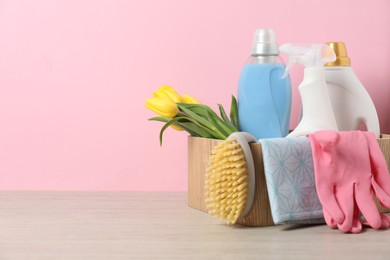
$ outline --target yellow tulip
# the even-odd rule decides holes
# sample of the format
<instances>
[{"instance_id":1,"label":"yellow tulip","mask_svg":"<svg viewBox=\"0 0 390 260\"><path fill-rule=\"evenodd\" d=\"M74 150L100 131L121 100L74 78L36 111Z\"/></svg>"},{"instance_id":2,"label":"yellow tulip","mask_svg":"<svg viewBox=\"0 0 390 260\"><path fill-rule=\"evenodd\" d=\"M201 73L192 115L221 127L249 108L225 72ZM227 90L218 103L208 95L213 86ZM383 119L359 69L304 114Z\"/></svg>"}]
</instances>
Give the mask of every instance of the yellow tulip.
<instances>
[{"instance_id":1,"label":"yellow tulip","mask_svg":"<svg viewBox=\"0 0 390 260\"><path fill-rule=\"evenodd\" d=\"M183 131L183 129L179 126L172 124L171 127L177 131Z\"/></svg>"},{"instance_id":2,"label":"yellow tulip","mask_svg":"<svg viewBox=\"0 0 390 260\"><path fill-rule=\"evenodd\" d=\"M155 112L161 116L167 118L171 118L175 117L179 110L179 109L176 103L199 104L201 103L198 100L191 96L187 95L180 96L172 87L164 85L162 86L153 93L153 98L146 99L147 103L145 106L151 110ZM184 131L181 127L174 124L170 126L177 131Z\"/></svg>"},{"instance_id":3,"label":"yellow tulip","mask_svg":"<svg viewBox=\"0 0 390 260\"><path fill-rule=\"evenodd\" d=\"M181 97L172 87L168 86L162 86L153 94L155 98L158 98L174 102L175 103L179 102L183 102L182 98Z\"/></svg>"},{"instance_id":4,"label":"yellow tulip","mask_svg":"<svg viewBox=\"0 0 390 260\"><path fill-rule=\"evenodd\" d=\"M193 97L189 95L185 94L183 96L182 94L182 99L184 103L191 104L200 104L200 101L199 101Z\"/></svg>"},{"instance_id":5,"label":"yellow tulip","mask_svg":"<svg viewBox=\"0 0 390 260\"><path fill-rule=\"evenodd\" d=\"M159 98L149 98L147 99L146 100L147 104L146 102L145 106L154 112L165 118L171 118L175 117L179 110L178 107L175 102Z\"/></svg>"}]
</instances>

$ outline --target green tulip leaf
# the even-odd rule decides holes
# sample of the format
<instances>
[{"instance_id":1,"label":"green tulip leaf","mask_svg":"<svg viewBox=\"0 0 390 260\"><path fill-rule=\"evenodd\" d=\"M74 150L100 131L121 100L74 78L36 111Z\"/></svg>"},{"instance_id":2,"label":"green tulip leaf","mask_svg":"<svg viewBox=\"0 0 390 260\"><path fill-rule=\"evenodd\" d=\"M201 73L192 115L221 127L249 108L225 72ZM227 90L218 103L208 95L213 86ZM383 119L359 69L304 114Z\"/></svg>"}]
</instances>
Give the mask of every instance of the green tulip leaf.
<instances>
[{"instance_id":1,"label":"green tulip leaf","mask_svg":"<svg viewBox=\"0 0 390 260\"><path fill-rule=\"evenodd\" d=\"M238 110L238 106L236 98L232 95L231 105L230 112L230 120L235 128L239 131L240 131L239 124Z\"/></svg>"},{"instance_id":2,"label":"green tulip leaf","mask_svg":"<svg viewBox=\"0 0 390 260\"><path fill-rule=\"evenodd\" d=\"M230 123L227 123L222 120L211 108L205 105L197 104L185 104L183 107L195 113L200 116L204 119L206 119L207 123L212 125L213 126L218 129L219 133L220 132L227 137L228 136L233 132L239 131ZM178 104L179 108L181 108L180 104Z\"/></svg>"},{"instance_id":3,"label":"green tulip leaf","mask_svg":"<svg viewBox=\"0 0 390 260\"><path fill-rule=\"evenodd\" d=\"M216 138L218 139L222 139L223 140L227 138L227 135L221 132L215 125L215 124L209 122L209 117L207 109L208 107L203 105L197 104L189 104L177 103L181 111L182 111L186 114L191 118L198 122L201 125L211 130L211 132L215 133L217 134ZM201 116L197 114L198 113L191 111L194 109L206 116L206 117ZM206 113L204 110L206 109Z\"/></svg>"},{"instance_id":4,"label":"green tulip leaf","mask_svg":"<svg viewBox=\"0 0 390 260\"><path fill-rule=\"evenodd\" d=\"M239 131L237 126L233 124L226 114L226 113L222 105L220 104L218 104L219 109L221 114L221 116L226 124L230 126L231 131L237 132Z\"/></svg>"},{"instance_id":5,"label":"green tulip leaf","mask_svg":"<svg viewBox=\"0 0 390 260\"><path fill-rule=\"evenodd\" d=\"M204 132L200 133L198 133L202 131L196 131L196 132L191 129L193 127L188 127L187 124L189 123L177 123L173 124L176 125L180 127L187 132L192 136L203 137L203 135L208 136L209 136L209 134ZM164 122L166 123L173 119L172 118L158 117L154 117L147 120L156 121Z\"/></svg>"},{"instance_id":6,"label":"green tulip leaf","mask_svg":"<svg viewBox=\"0 0 390 260\"><path fill-rule=\"evenodd\" d=\"M160 147L162 144L163 134L168 127L174 124L179 126L181 127L192 135L193 133L201 137L210 138L214 138L219 139L218 137L218 133L215 133L211 131L207 128L198 123L197 121L191 118L186 117L182 116L180 116L169 120L162 128L160 131L159 139L160 141ZM152 118L149 120L153 120L160 121L164 119L159 118ZM189 122L194 124L192 125L186 124L186 122ZM191 131L187 131L188 128Z\"/></svg>"},{"instance_id":7,"label":"green tulip leaf","mask_svg":"<svg viewBox=\"0 0 390 260\"><path fill-rule=\"evenodd\" d=\"M229 135L234 132L237 132L237 130L232 124L221 119L212 109L208 107L208 112L210 116L210 120L212 120L216 126L228 135Z\"/></svg>"},{"instance_id":8,"label":"green tulip leaf","mask_svg":"<svg viewBox=\"0 0 390 260\"><path fill-rule=\"evenodd\" d=\"M214 136L199 126L191 122L181 122L177 124L193 136L208 138L215 138Z\"/></svg>"},{"instance_id":9,"label":"green tulip leaf","mask_svg":"<svg viewBox=\"0 0 390 260\"><path fill-rule=\"evenodd\" d=\"M191 118L183 116L179 116L181 117L177 117L178 122L186 127L188 127L193 131L194 131L200 135L201 137L210 138L217 138L218 140L218 133L214 132L200 124L195 120Z\"/></svg>"},{"instance_id":10,"label":"green tulip leaf","mask_svg":"<svg viewBox=\"0 0 390 260\"><path fill-rule=\"evenodd\" d=\"M154 118L150 118L147 120L154 121L167 122L171 120L171 118L159 117L152 117Z\"/></svg>"},{"instance_id":11,"label":"green tulip leaf","mask_svg":"<svg viewBox=\"0 0 390 260\"><path fill-rule=\"evenodd\" d=\"M221 117L226 123L231 123L229 118L228 118L224 109L222 105L220 104L216 104L218 105Z\"/></svg>"}]
</instances>

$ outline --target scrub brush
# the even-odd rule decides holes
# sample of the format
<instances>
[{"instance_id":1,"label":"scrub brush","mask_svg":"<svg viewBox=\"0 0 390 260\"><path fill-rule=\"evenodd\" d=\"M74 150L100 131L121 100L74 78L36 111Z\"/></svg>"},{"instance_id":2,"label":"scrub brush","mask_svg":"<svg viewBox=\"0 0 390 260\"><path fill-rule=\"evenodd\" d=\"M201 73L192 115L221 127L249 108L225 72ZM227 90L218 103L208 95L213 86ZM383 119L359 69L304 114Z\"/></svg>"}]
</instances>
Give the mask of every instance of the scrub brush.
<instances>
[{"instance_id":1,"label":"scrub brush","mask_svg":"<svg viewBox=\"0 0 390 260\"><path fill-rule=\"evenodd\" d=\"M229 224L234 224L239 218L244 216L248 213L252 206L254 198L255 182L255 175L254 164L252 155L248 142L256 142L255 138L249 134L244 132L235 132L219 144L215 146L211 153L209 164L206 174L205 188L206 192L206 204L208 213L227 222Z\"/></svg>"}]
</instances>

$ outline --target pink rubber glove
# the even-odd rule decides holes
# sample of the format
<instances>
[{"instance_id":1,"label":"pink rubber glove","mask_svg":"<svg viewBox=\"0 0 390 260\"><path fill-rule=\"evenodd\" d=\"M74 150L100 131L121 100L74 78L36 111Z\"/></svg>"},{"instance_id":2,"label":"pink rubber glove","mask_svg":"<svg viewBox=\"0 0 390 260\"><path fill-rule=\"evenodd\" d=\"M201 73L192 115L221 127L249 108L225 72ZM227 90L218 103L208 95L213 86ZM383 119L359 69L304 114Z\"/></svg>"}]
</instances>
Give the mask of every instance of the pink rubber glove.
<instances>
[{"instance_id":1,"label":"pink rubber glove","mask_svg":"<svg viewBox=\"0 0 390 260\"><path fill-rule=\"evenodd\" d=\"M337 226L341 231L357 233L361 231L362 227L360 219L360 211L366 219L364 223L376 229L383 228L388 228L390 224L390 217L379 213L371 193L374 192L380 202L386 207L390 207L390 176L385 160L376 140L374 134L368 132L354 131L346 132L324 131L319 131L309 136L311 145L314 163L314 169L316 181L317 193L323 208L325 220L330 227L334 228Z\"/></svg>"}]
</instances>

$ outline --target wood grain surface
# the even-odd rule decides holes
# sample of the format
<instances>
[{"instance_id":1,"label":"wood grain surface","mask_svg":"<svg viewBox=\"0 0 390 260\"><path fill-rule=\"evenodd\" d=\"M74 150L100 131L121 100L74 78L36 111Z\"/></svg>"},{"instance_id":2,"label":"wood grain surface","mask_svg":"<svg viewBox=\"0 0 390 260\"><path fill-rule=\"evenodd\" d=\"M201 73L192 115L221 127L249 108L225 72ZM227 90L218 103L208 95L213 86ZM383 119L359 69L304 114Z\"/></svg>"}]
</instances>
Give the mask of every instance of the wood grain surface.
<instances>
[{"instance_id":1,"label":"wood grain surface","mask_svg":"<svg viewBox=\"0 0 390 260\"><path fill-rule=\"evenodd\" d=\"M256 228L237 225L228 226L200 211L187 207L186 193L130 193L122 192L114 193L66 192L0 192L0 259L44 260L49 259L156 259L333 259L390 259L390 231L377 231L367 228L363 233L355 235L341 233L337 230L331 230L326 225L310 226L300 226L290 225Z\"/></svg>"}]
</instances>

